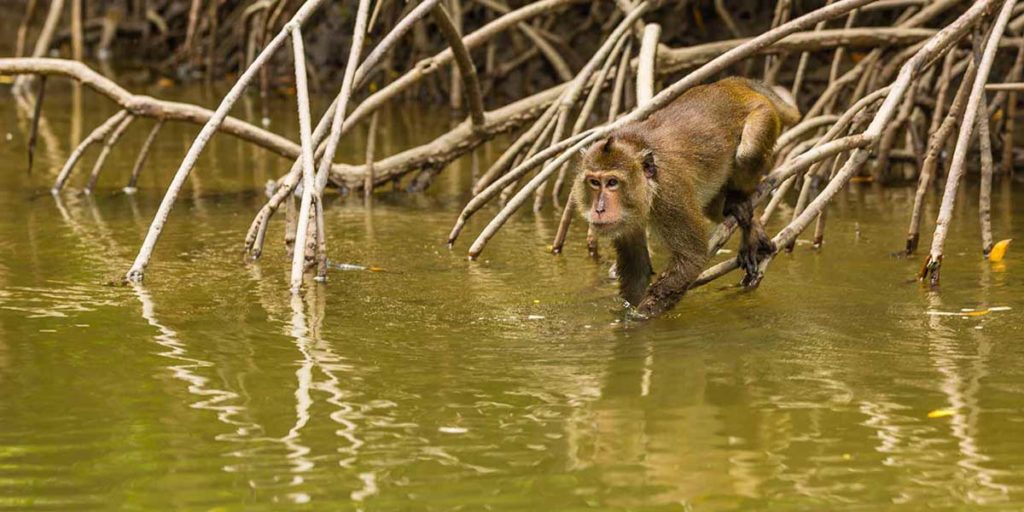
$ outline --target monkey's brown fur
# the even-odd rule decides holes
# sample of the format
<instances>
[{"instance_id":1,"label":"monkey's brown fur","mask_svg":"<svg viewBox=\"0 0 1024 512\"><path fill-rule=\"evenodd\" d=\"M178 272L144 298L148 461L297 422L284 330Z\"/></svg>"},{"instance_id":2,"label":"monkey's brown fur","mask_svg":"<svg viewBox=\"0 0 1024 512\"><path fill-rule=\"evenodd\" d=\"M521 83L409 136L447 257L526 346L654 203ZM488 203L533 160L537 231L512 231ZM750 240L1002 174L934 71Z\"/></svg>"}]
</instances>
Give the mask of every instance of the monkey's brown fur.
<instances>
[{"instance_id":1,"label":"monkey's brown fur","mask_svg":"<svg viewBox=\"0 0 1024 512\"><path fill-rule=\"evenodd\" d=\"M643 317L655 317L674 307L707 263L708 219L720 221L725 214L735 215L742 230L739 264L747 271L742 284L755 287L759 279L757 263L776 249L753 213L750 196L771 164L773 148L783 126L797 123L801 113L762 83L735 77L693 88L645 120L621 127L585 150L573 191L579 210L601 236L611 236L615 245L621 296ZM659 236L671 252L669 265L649 288L652 267L646 240L647 229Z\"/></svg>"}]
</instances>

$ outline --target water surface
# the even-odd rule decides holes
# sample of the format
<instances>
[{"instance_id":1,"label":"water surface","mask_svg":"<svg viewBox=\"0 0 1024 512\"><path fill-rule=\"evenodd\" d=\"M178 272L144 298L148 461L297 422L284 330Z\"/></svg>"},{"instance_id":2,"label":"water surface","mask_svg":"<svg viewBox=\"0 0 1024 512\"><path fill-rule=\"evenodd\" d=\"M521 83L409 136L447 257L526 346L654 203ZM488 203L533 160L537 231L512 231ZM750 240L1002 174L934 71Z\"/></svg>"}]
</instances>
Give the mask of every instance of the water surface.
<instances>
[{"instance_id":1,"label":"water surface","mask_svg":"<svg viewBox=\"0 0 1024 512\"><path fill-rule=\"evenodd\" d=\"M167 125L133 197L120 192L151 121L139 120L111 155L93 197L79 194L96 153L90 152L59 199L46 192L74 140L114 112L107 102L86 92L80 122L67 88L51 87L35 170L25 173L26 118L7 97L0 113L0 509L74 509L572 510L589 508L631 510L955 510L1024 508L1024 361L1020 251L1013 248L1002 265L980 262L976 186L966 186L948 243L941 290L932 293L911 280L921 260L890 257L901 245L913 191L853 185L830 210L826 247L818 252L803 244L773 263L760 290L748 294L735 289L736 274L692 293L669 317L640 325L624 324L606 260L589 260L578 221L563 257L545 252L557 225L556 212L521 213L499 234L478 263L465 260L466 239L451 253L441 244L465 198L474 163L467 157L450 166L426 194L380 191L370 206L358 198L331 198L327 212L330 257L336 262L377 267L383 271L333 271L328 282L294 298L288 291L288 259L281 244L283 216L275 217L262 261L244 264L240 249L245 230L263 200L263 184L283 172L289 162L223 135L214 139L170 218L143 286L107 286L128 268L165 187L198 127ZM395 152L445 129L447 117L405 105L383 117L382 152ZM993 219L997 237L1024 239L1024 192L1002 181L995 190ZM296 139L291 106L283 101L274 108L274 130ZM363 133L343 143L344 159L360 160ZM964 317L927 314L991 307L1011 309ZM500 153L501 141L476 154L483 168ZM210 106L213 97L196 93L184 98ZM259 106L241 105L237 115L250 117ZM930 198L926 217L934 220L938 200ZM483 228L484 216L471 222L469 236Z\"/></svg>"}]
</instances>

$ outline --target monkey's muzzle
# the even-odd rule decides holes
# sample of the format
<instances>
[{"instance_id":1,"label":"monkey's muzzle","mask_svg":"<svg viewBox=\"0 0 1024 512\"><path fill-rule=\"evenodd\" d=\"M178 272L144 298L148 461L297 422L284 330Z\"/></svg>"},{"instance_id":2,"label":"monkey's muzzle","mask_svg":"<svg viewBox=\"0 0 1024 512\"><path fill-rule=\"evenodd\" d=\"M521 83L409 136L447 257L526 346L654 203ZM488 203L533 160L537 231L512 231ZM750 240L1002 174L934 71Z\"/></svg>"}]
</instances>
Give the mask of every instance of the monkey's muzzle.
<instances>
[{"instance_id":1,"label":"monkey's muzzle","mask_svg":"<svg viewBox=\"0 0 1024 512\"><path fill-rule=\"evenodd\" d=\"M622 225L621 221L617 220L602 220L598 221L591 221L590 223L595 231L603 235L610 235L616 233Z\"/></svg>"}]
</instances>

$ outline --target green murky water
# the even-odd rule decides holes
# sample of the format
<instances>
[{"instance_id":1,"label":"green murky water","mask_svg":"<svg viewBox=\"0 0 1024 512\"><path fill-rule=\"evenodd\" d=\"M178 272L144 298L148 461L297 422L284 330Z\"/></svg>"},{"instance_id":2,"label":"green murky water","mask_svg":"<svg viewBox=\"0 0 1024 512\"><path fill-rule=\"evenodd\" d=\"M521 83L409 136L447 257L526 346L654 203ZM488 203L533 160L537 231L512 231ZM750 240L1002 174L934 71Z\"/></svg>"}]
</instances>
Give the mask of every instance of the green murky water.
<instances>
[{"instance_id":1,"label":"green murky water","mask_svg":"<svg viewBox=\"0 0 1024 512\"><path fill-rule=\"evenodd\" d=\"M587 508L645 510L887 510L1024 508L1024 345L1021 250L1012 249L1003 265L979 262L975 188L968 186L953 226L940 294L908 281L920 262L889 257L900 246L912 191L855 186L841 195L830 214L826 247L820 254L803 245L775 262L759 292L741 293L722 280L692 293L670 317L642 325L623 325L606 265L587 259L578 222L562 258L545 253L558 221L553 212L519 214L476 263L464 260L465 239L453 253L441 246L471 175L470 158L455 163L425 195L379 192L371 209L358 198L332 201L327 211L331 259L383 268L384 272L334 271L328 283L294 299L288 292L281 217L274 220L263 261L244 265L239 252L246 227L262 201L263 185L288 163L223 135L214 140L170 219L143 288L104 286L128 268L166 184L197 128L173 124L165 128L134 197L120 192L151 121L139 121L112 154L93 197L77 195L96 153L91 153L72 179L70 191L55 200L47 192L72 139L72 95L53 86L36 169L25 174L26 121L7 95L0 110L0 496L0 509L84 509L570 510ZM446 118L403 107L386 115L382 152L394 152L443 129ZM996 236L1024 239L1024 192L1002 182L994 194ZM112 112L108 103L87 93L82 124L85 133ZM1012 308L974 317L934 316L925 313L995 306ZM281 104L274 129L295 138L291 105ZM499 154L497 145L478 152L482 166ZM359 156L361 134L342 149ZM194 95L187 98L210 105L210 96Z\"/></svg>"}]
</instances>

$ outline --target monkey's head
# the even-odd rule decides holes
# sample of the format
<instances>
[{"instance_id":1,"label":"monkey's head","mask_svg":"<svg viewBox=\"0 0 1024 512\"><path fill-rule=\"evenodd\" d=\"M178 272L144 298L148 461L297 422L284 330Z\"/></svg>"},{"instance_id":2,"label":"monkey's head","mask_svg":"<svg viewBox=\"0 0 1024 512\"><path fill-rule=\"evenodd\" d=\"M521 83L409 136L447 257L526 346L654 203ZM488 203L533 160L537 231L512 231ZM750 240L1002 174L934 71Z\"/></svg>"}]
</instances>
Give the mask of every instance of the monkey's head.
<instances>
[{"instance_id":1,"label":"monkey's head","mask_svg":"<svg viewBox=\"0 0 1024 512\"><path fill-rule=\"evenodd\" d=\"M637 141L613 135L596 142L583 152L579 173L574 184L574 193L580 213L600 234L613 237L645 227L656 187L655 177L657 173L653 152Z\"/></svg>"}]
</instances>

